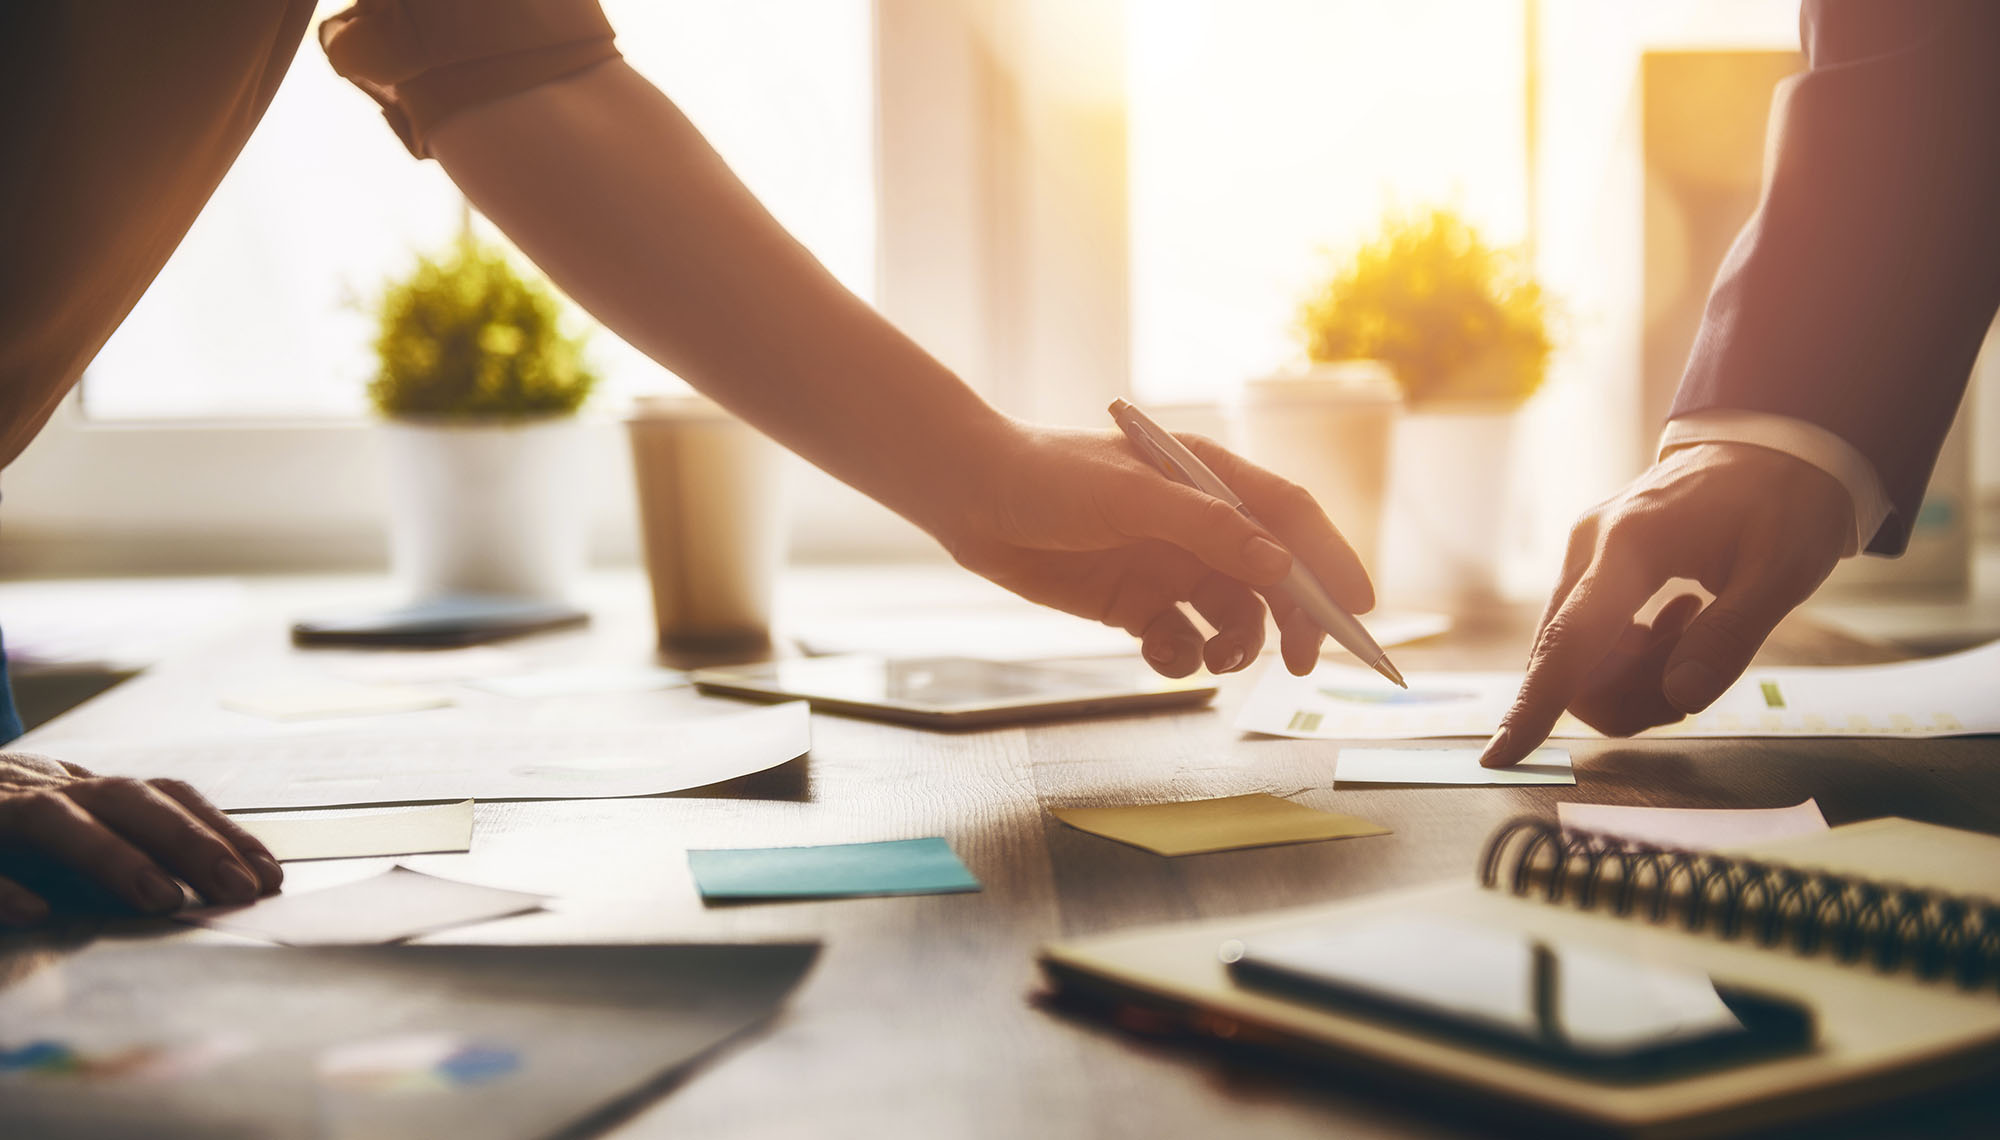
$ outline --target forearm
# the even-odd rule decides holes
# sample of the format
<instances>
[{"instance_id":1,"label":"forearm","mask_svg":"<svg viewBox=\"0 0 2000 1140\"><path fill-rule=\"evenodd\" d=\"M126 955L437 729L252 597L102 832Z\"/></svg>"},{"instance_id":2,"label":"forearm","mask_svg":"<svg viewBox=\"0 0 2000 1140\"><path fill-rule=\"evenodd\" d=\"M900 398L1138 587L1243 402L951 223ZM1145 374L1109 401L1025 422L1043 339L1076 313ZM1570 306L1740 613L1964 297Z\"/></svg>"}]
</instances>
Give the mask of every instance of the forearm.
<instances>
[{"instance_id":1,"label":"forearm","mask_svg":"<svg viewBox=\"0 0 2000 1140\"><path fill-rule=\"evenodd\" d=\"M947 523L950 503L967 501L974 460L1003 432L1006 421L955 376L837 282L762 206L672 103L623 62L612 60L578 76L465 110L444 122L431 137L432 151L469 198L566 291L613 331L749 422L817 465L936 533Z\"/></svg>"}]
</instances>

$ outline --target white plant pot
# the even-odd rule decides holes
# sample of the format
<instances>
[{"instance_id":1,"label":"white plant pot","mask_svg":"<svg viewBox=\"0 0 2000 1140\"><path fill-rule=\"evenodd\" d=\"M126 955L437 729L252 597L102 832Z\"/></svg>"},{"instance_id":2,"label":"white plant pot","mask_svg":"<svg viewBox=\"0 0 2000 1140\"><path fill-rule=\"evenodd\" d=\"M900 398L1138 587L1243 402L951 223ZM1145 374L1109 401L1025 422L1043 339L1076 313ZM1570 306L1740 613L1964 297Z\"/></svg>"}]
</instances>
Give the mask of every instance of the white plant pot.
<instances>
[{"instance_id":1,"label":"white plant pot","mask_svg":"<svg viewBox=\"0 0 2000 1140\"><path fill-rule=\"evenodd\" d=\"M1253 379L1245 385L1237 412L1242 428L1242 443L1250 459L1300 484L1313 495L1373 577L1380 568L1380 540L1389 454L1402 397L1387 366L1375 361L1355 360L1313 365L1305 369Z\"/></svg>"},{"instance_id":2,"label":"white plant pot","mask_svg":"<svg viewBox=\"0 0 2000 1140\"><path fill-rule=\"evenodd\" d=\"M576 475L580 436L577 418L565 416L517 422L385 421L383 426L390 487L389 519L392 568L405 594L414 601L459 594L490 594L562 601L584 565L588 517L579 500Z\"/></svg>"},{"instance_id":3,"label":"white plant pot","mask_svg":"<svg viewBox=\"0 0 2000 1140\"><path fill-rule=\"evenodd\" d=\"M1471 404L1432 406L1406 412L1398 422L1391 452L1382 573L1377 582L1379 595L1396 606L1441 609L1464 616L1500 601L1499 575L1510 495L1517 408L1512 405Z\"/></svg>"}]
</instances>

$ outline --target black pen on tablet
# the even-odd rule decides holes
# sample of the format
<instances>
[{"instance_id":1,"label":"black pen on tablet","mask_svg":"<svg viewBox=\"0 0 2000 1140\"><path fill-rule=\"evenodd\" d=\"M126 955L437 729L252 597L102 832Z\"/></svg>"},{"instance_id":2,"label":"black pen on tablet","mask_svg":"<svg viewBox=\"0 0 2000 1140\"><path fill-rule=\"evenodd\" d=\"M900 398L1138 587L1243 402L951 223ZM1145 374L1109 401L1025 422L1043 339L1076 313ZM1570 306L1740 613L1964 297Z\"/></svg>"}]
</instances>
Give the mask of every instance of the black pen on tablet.
<instances>
[{"instance_id":1,"label":"black pen on tablet","mask_svg":"<svg viewBox=\"0 0 2000 1140\"><path fill-rule=\"evenodd\" d=\"M1126 399L1113 400L1108 410L1117 425L1139 452L1166 476L1220 500L1257 525L1262 526L1233 491L1189 449ZM1334 640L1375 671L1403 689L1409 687L1388 656L1360 622L1332 599L1323 585L1296 556L1281 589Z\"/></svg>"}]
</instances>

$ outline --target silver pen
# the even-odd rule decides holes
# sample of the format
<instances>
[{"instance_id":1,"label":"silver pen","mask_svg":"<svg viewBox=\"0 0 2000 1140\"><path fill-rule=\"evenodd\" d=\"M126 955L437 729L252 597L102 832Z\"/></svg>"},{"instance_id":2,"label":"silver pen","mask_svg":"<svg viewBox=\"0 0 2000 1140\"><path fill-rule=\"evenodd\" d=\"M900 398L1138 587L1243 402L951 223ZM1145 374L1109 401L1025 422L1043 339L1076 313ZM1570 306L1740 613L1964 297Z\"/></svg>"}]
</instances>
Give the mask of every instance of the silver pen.
<instances>
[{"instance_id":1,"label":"silver pen","mask_svg":"<svg viewBox=\"0 0 2000 1140\"><path fill-rule=\"evenodd\" d=\"M1127 400L1117 399L1108 407L1113 420L1144 458L1170 478L1219 499L1257 525L1262 526L1239 497L1188 448ZM1296 556L1282 587L1292 600L1338 643L1384 677L1403 688L1408 687L1398 670L1363 625L1331 598L1319 580Z\"/></svg>"}]
</instances>

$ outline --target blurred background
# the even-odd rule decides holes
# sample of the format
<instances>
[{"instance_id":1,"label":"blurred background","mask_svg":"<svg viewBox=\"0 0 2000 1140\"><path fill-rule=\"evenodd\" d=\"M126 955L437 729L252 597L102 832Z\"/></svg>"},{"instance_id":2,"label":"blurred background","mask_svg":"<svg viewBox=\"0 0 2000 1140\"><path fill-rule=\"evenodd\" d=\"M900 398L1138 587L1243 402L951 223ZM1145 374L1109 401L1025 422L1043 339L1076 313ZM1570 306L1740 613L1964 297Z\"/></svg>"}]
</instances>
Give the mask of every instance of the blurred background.
<instances>
[{"instance_id":1,"label":"blurred background","mask_svg":"<svg viewBox=\"0 0 2000 1140\"><path fill-rule=\"evenodd\" d=\"M1490 554L1489 593L1529 600L1547 588L1572 518L1647 464L1715 266L1756 199L1767 106L1774 83L1799 67L1796 0L1404 0L731 0L605 0L625 55L688 113L762 199L841 279L1012 413L1102 427L1106 402L1128 394L1175 423L1225 436L1300 478L1361 480L1325 493L1339 523L1372 536L1400 466L1393 447L1325 443L1365 470L1330 476L1313 444L1257 436L1256 415L1366 386L1309 369L1300 308L1393 219L1441 207L1547 294L1551 351L1531 395L1508 402ZM372 300L423 251L450 243L463 203L439 169L411 159L375 111L308 43L255 138L171 263L34 447L9 470L0 571L12 576L339 570L385 566L388 479L364 392L374 368ZM1908 559L1847 568L1829 598L1852 597L1843 620L1946 628L1971 640L2000 631L1977 540L2000 532L2000 352L1988 351ZM606 446L589 447L574 510L588 516L591 563L618 567L638 558L633 476L618 424L636 398L676 391L678 380L599 330L587 350L601 380L582 416ZM791 559L805 563L941 558L914 529L813 472L798 471L789 523ZM1425 409L1406 402L1365 430L1392 435ZM1900 591L1931 616L1882 617L1878 602ZM1320 377L1316 390L1256 382Z\"/></svg>"}]
</instances>

